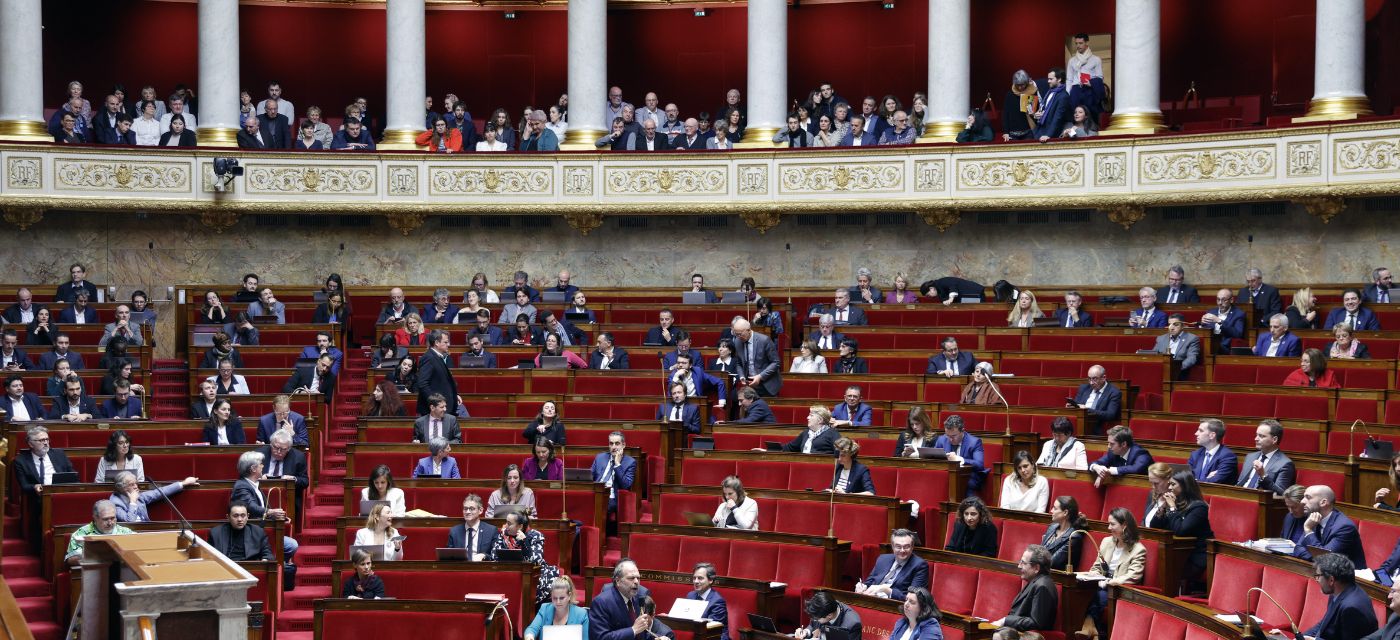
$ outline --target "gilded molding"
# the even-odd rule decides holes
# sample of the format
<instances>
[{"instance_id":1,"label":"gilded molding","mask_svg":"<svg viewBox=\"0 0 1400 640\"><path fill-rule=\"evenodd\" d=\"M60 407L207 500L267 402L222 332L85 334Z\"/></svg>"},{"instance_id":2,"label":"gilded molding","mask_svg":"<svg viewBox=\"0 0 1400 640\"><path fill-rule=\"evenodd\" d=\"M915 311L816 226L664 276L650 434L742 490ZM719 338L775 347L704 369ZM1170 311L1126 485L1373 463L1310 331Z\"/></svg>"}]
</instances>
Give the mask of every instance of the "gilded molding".
<instances>
[{"instance_id":1,"label":"gilded molding","mask_svg":"<svg viewBox=\"0 0 1400 640\"><path fill-rule=\"evenodd\" d=\"M413 231L422 226L426 219L427 214L413 211L390 211L385 212L389 225L393 228L401 232L404 236L408 236Z\"/></svg>"},{"instance_id":2,"label":"gilded molding","mask_svg":"<svg viewBox=\"0 0 1400 640\"><path fill-rule=\"evenodd\" d=\"M1304 207L1308 213L1318 218L1325 224L1329 223L1331 219L1344 211L1346 207L1345 200L1338 196L1320 196L1301 198L1296 201Z\"/></svg>"},{"instance_id":3,"label":"gilded molding","mask_svg":"<svg viewBox=\"0 0 1400 640\"><path fill-rule=\"evenodd\" d=\"M126 161L97 161L56 158L54 172L59 190L108 190L175 193L191 191L189 164L184 162Z\"/></svg>"},{"instance_id":4,"label":"gilded molding","mask_svg":"<svg viewBox=\"0 0 1400 640\"><path fill-rule=\"evenodd\" d=\"M1096 187L1128 187L1128 154L1123 152L1094 153L1095 169L1094 181Z\"/></svg>"},{"instance_id":5,"label":"gilded molding","mask_svg":"<svg viewBox=\"0 0 1400 640\"><path fill-rule=\"evenodd\" d=\"M868 162L812 165L780 165L780 185L782 193L882 192L902 191L904 184L904 164L900 162Z\"/></svg>"},{"instance_id":6,"label":"gilded molding","mask_svg":"<svg viewBox=\"0 0 1400 640\"><path fill-rule=\"evenodd\" d=\"M239 213L222 209L215 210L207 210L200 214L201 222L207 227L213 229L216 233L221 234L231 228L238 222L241 217Z\"/></svg>"},{"instance_id":7,"label":"gilded molding","mask_svg":"<svg viewBox=\"0 0 1400 640\"><path fill-rule=\"evenodd\" d=\"M573 228L581 233L581 235L586 236L593 230L601 226L604 217L601 213L579 212L566 212L564 215L567 223Z\"/></svg>"},{"instance_id":8,"label":"gilded molding","mask_svg":"<svg viewBox=\"0 0 1400 640\"><path fill-rule=\"evenodd\" d=\"M738 194L743 195L767 195L769 190L768 166L763 164L742 164L737 167L738 177Z\"/></svg>"},{"instance_id":9,"label":"gilded molding","mask_svg":"<svg viewBox=\"0 0 1400 640\"><path fill-rule=\"evenodd\" d=\"M940 208L936 209L918 210L918 214L926 224L937 227L940 232L944 232L949 228L959 222L962 214L956 209Z\"/></svg>"},{"instance_id":10,"label":"gilded molding","mask_svg":"<svg viewBox=\"0 0 1400 640\"><path fill-rule=\"evenodd\" d=\"M915 183L914 192L940 192L946 190L946 161L941 159L915 161L914 165ZM928 123L931 125L936 123Z\"/></svg>"},{"instance_id":11,"label":"gilded molding","mask_svg":"<svg viewBox=\"0 0 1400 640\"><path fill-rule=\"evenodd\" d=\"M747 226L756 230L761 234L766 234L767 231L777 226L781 220L781 213L774 211L747 211L739 214Z\"/></svg>"},{"instance_id":12,"label":"gilded molding","mask_svg":"<svg viewBox=\"0 0 1400 640\"><path fill-rule=\"evenodd\" d=\"M1105 209L1104 212L1107 216L1109 220L1122 226L1125 231L1130 229L1133 225L1146 217L1145 208L1138 204L1125 203Z\"/></svg>"},{"instance_id":13,"label":"gilded molding","mask_svg":"<svg viewBox=\"0 0 1400 640\"><path fill-rule=\"evenodd\" d=\"M42 220L45 211L42 207L20 206L10 206L4 208L3 219L8 223L19 228L20 231L24 231Z\"/></svg>"},{"instance_id":14,"label":"gilded molding","mask_svg":"<svg viewBox=\"0 0 1400 640\"><path fill-rule=\"evenodd\" d=\"M256 164L245 168L244 189L246 193L259 194L320 193L354 195L377 195L377 166L338 167L332 166L308 166L266 165Z\"/></svg>"},{"instance_id":15,"label":"gilded molding","mask_svg":"<svg viewBox=\"0 0 1400 640\"><path fill-rule=\"evenodd\" d=\"M387 172L388 182L387 191L390 196L405 197L418 197L419 189L418 180L419 170L416 165L390 165Z\"/></svg>"},{"instance_id":16,"label":"gilded molding","mask_svg":"<svg viewBox=\"0 0 1400 640\"><path fill-rule=\"evenodd\" d=\"M579 196L584 197L593 195L594 171L592 166L564 166L563 171L564 192L566 196Z\"/></svg>"},{"instance_id":17,"label":"gilded molding","mask_svg":"<svg viewBox=\"0 0 1400 640\"><path fill-rule=\"evenodd\" d=\"M701 195L722 195L727 193L726 166L677 167L669 168L608 167L604 166L605 195L639 195L662 194Z\"/></svg>"},{"instance_id":18,"label":"gilded molding","mask_svg":"<svg viewBox=\"0 0 1400 640\"><path fill-rule=\"evenodd\" d=\"M1083 159L1080 155L1009 160L959 159L958 164L959 188L969 190L1038 187L1052 188L1083 186Z\"/></svg>"},{"instance_id":19,"label":"gilded molding","mask_svg":"<svg viewBox=\"0 0 1400 640\"><path fill-rule=\"evenodd\" d=\"M9 189L41 189L43 180L42 167L42 158L36 157L22 157L12 156L7 159L6 166L6 184Z\"/></svg>"},{"instance_id":20,"label":"gilded molding","mask_svg":"<svg viewBox=\"0 0 1400 640\"><path fill-rule=\"evenodd\" d=\"M1264 146L1194 150L1179 150L1156 152L1144 152L1139 154L1139 181L1144 184L1174 184L1219 180L1269 178L1275 175L1275 146Z\"/></svg>"},{"instance_id":21,"label":"gilded molding","mask_svg":"<svg viewBox=\"0 0 1400 640\"><path fill-rule=\"evenodd\" d=\"M1287 174L1289 178L1321 177L1322 173L1322 143L1318 141L1298 141L1288 143L1286 148L1288 161Z\"/></svg>"},{"instance_id":22,"label":"gilded molding","mask_svg":"<svg viewBox=\"0 0 1400 640\"><path fill-rule=\"evenodd\" d=\"M475 195L482 194L505 195L551 195L553 188L553 167L457 168L432 165L429 169L429 195Z\"/></svg>"},{"instance_id":23,"label":"gilded molding","mask_svg":"<svg viewBox=\"0 0 1400 640\"><path fill-rule=\"evenodd\" d=\"M1400 137L1391 137L1382 138L1334 140L1334 174L1344 175L1400 172Z\"/></svg>"}]
</instances>

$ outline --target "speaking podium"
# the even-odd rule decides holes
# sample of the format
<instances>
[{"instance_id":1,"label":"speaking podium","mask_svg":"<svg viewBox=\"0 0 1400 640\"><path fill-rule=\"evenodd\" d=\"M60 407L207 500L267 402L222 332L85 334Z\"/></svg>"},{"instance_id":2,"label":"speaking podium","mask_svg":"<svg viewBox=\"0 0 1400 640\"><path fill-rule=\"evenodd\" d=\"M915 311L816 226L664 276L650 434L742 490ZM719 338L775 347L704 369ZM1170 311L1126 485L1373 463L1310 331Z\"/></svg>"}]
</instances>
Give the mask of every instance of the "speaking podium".
<instances>
[{"instance_id":1,"label":"speaking podium","mask_svg":"<svg viewBox=\"0 0 1400 640\"><path fill-rule=\"evenodd\" d=\"M257 582L254 576L190 532L166 531L121 535L96 535L85 538L82 559L81 638L138 640L153 630L155 638L217 638L223 640L245 640L248 636L248 615L247 590Z\"/></svg>"}]
</instances>

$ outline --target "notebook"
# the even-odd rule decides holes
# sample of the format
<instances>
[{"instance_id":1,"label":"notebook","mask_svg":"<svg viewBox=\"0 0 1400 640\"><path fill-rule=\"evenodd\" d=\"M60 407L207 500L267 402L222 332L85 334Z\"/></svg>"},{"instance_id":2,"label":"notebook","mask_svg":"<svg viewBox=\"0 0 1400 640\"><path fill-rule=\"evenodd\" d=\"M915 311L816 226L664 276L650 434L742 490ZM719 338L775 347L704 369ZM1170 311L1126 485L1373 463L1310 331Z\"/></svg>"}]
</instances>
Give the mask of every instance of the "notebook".
<instances>
[{"instance_id":1,"label":"notebook","mask_svg":"<svg viewBox=\"0 0 1400 640\"><path fill-rule=\"evenodd\" d=\"M748 300L744 292L732 291L722 293L721 300L722 304L731 304L742 305L748 303Z\"/></svg>"},{"instance_id":2,"label":"notebook","mask_svg":"<svg viewBox=\"0 0 1400 640\"><path fill-rule=\"evenodd\" d=\"M568 363L566 356L542 356L539 357L540 363L539 368L546 370L558 370L567 369Z\"/></svg>"},{"instance_id":3,"label":"notebook","mask_svg":"<svg viewBox=\"0 0 1400 640\"><path fill-rule=\"evenodd\" d=\"M384 545L380 544L369 544L365 545L351 545L349 551L351 557L356 550L362 550L369 554L372 561L379 562L384 560Z\"/></svg>"},{"instance_id":4,"label":"notebook","mask_svg":"<svg viewBox=\"0 0 1400 640\"><path fill-rule=\"evenodd\" d=\"M386 506L390 504L388 500L373 500L363 499L359 501L360 509L359 515L364 516L369 515L376 505L382 504Z\"/></svg>"},{"instance_id":5,"label":"notebook","mask_svg":"<svg viewBox=\"0 0 1400 640\"><path fill-rule=\"evenodd\" d=\"M556 290L547 290L541 292L541 302L546 303L556 304L566 302L565 296L565 292Z\"/></svg>"},{"instance_id":6,"label":"notebook","mask_svg":"<svg viewBox=\"0 0 1400 640\"><path fill-rule=\"evenodd\" d=\"M683 293L682 298L682 304L708 304L708 297L706 292L700 292L688 291Z\"/></svg>"}]
</instances>

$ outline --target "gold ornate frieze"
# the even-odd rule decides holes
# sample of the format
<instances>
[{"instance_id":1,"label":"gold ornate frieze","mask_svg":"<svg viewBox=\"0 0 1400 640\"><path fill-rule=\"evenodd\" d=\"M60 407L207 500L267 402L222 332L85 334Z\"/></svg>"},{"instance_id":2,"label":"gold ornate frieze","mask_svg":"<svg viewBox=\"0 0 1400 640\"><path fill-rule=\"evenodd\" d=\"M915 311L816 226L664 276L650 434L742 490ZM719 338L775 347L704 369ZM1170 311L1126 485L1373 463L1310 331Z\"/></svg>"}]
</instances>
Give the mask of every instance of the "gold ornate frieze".
<instances>
[{"instance_id":1,"label":"gold ornate frieze","mask_svg":"<svg viewBox=\"0 0 1400 640\"><path fill-rule=\"evenodd\" d=\"M604 167L605 194L610 195L657 195L662 194L685 195L722 195L727 193L727 168L723 166L711 166L693 167L678 166L665 168L637 167Z\"/></svg>"},{"instance_id":2,"label":"gold ornate frieze","mask_svg":"<svg viewBox=\"0 0 1400 640\"><path fill-rule=\"evenodd\" d=\"M769 173L767 164L740 164L738 168L738 195L760 196L769 194Z\"/></svg>"},{"instance_id":3,"label":"gold ornate frieze","mask_svg":"<svg viewBox=\"0 0 1400 640\"><path fill-rule=\"evenodd\" d=\"M1139 182L1149 185L1194 183L1227 180L1271 178L1275 176L1275 147L1271 145L1195 150L1146 151L1139 153Z\"/></svg>"},{"instance_id":4,"label":"gold ornate frieze","mask_svg":"<svg viewBox=\"0 0 1400 640\"><path fill-rule=\"evenodd\" d=\"M1094 153L1095 169L1094 185L1098 187L1128 187L1128 154L1123 152Z\"/></svg>"},{"instance_id":5,"label":"gold ornate frieze","mask_svg":"<svg viewBox=\"0 0 1400 640\"><path fill-rule=\"evenodd\" d=\"M914 190L921 193L934 192L943 192L946 188L946 160L941 159L919 160L915 162L914 167L915 183Z\"/></svg>"},{"instance_id":6,"label":"gold ornate frieze","mask_svg":"<svg viewBox=\"0 0 1400 640\"><path fill-rule=\"evenodd\" d=\"M21 157L13 156L6 159L6 184L9 189L22 189L29 190L42 188L42 159L38 157Z\"/></svg>"},{"instance_id":7,"label":"gold ornate frieze","mask_svg":"<svg viewBox=\"0 0 1400 640\"><path fill-rule=\"evenodd\" d=\"M419 171L417 165L390 165L387 172L388 184L387 188L389 196L402 197L416 197L419 193L418 179Z\"/></svg>"},{"instance_id":8,"label":"gold ornate frieze","mask_svg":"<svg viewBox=\"0 0 1400 640\"><path fill-rule=\"evenodd\" d=\"M1400 137L1390 136L1381 138L1361 139L1348 139L1334 141L1334 175L1348 175L1394 173L1400 172Z\"/></svg>"},{"instance_id":9,"label":"gold ornate frieze","mask_svg":"<svg viewBox=\"0 0 1400 640\"><path fill-rule=\"evenodd\" d=\"M431 166L429 170L429 194L436 196L475 195L485 194L504 195L550 196L553 191L553 167L464 167Z\"/></svg>"},{"instance_id":10,"label":"gold ornate frieze","mask_svg":"<svg viewBox=\"0 0 1400 640\"><path fill-rule=\"evenodd\" d=\"M1083 186L1083 157L1075 155L1006 160L998 159L958 159L958 188L965 190L998 189L1053 188Z\"/></svg>"},{"instance_id":11,"label":"gold ornate frieze","mask_svg":"<svg viewBox=\"0 0 1400 640\"><path fill-rule=\"evenodd\" d=\"M1322 173L1322 143L1318 141L1296 141L1287 143L1287 156L1288 160L1287 171L1288 177L1293 178L1320 177Z\"/></svg>"},{"instance_id":12,"label":"gold ornate frieze","mask_svg":"<svg viewBox=\"0 0 1400 640\"><path fill-rule=\"evenodd\" d=\"M248 194L284 195L291 194L323 194L372 196L378 193L377 180L378 168L374 166L352 166L348 167L293 165L273 165L255 164L245 169L244 188Z\"/></svg>"},{"instance_id":13,"label":"gold ornate frieze","mask_svg":"<svg viewBox=\"0 0 1400 640\"><path fill-rule=\"evenodd\" d=\"M81 158L58 158L54 161L57 190L67 190L179 193L192 191L189 162L166 162L137 159L115 161Z\"/></svg>"},{"instance_id":14,"label":"gold ornate frieze","mask_svg":"<svg viewBox=\"0 0 1400 640\"><path fill-rule=\"evenodd\" d=\"M780 192L785 193L799 194L899 192L904 190L904 162L867 162L863 163L828 163L820 164L780 165Z\"/></svg>"},{"instance_id":15,"label":"gold ornate frieze","mask_svg":"<svg viewBox=\"0 0 1400 640\"><path fill-rule=\"evenodd\" d=\"M594 170L592 166L571 166L567 165L562 168L564 193L567 196L577 196L584 197L593 195Z\"/></svg>"}]
</instances>

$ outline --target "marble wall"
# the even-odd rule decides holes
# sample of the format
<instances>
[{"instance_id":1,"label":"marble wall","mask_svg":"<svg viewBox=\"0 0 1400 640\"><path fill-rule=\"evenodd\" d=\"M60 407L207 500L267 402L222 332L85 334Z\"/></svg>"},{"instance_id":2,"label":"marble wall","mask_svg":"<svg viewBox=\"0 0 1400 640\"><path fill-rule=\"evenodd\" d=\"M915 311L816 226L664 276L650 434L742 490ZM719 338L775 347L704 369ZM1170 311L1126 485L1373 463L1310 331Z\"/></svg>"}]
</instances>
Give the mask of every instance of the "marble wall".
<instances>
[{"instance_id":1,"label":"marble wall","mask_svg":"<svg viewBox=\"0 0 1400 640\"><path fill-rule=\"evenodd\" d=\"M1275 215L1259 215L1251 205L1241 205L1234 217L1193 207L1193 218L1170 220L1158 209L1127 231L1093 211L1080 220L1062 220L1058 212L1009 213L1003 222L972 212L942 234L911 213L904 224L877 224L873 213L861 224L845 225L833 214L823 226L805 225L790 217L764 235L749 228L737 217L728 218L728 228L703 228L698 218L651 218L645 228L625 228L614 217L585 237L557 218L546 228L483 228L476 218L466 227L445 227L434 217L406 238L378 216L366 226L299 227L293 215L286 226L261 226L248 216L222 235L202 225L197 216L51 212L26 232L9 229L11 240L0 247L3 282L59 283L73 261L86 263L92 281L119 285L122 297L138 285L159 296L167 285L196 282L236 283L246 271L260 274L265 282L313 284L331 272L342 273L347 285L466 285L475 271L485 271L493 283L508 281L513 270L524 269L537 279L552 278L557 269L570 268L578 285L682 286L691 272L704 272L713 288L733 286L744 276L754 276L762 289L790 281L797 285L830 286L852 282L856 268L869 266L882 288L900 271L917 281L952 273L988 283L1004 278L1018 284L1161 284L1167 265L1183 264L1190 282L1242 282L1245 268L1257 265L1271 282L1361 282L1376 263L1400 268L1399 200L1388 200L1380 207L1357 201L1326 225L1292 203ZM1045 216L1043 224L1019 221L1021 215Z\"/></svg>"}]
</instances>

